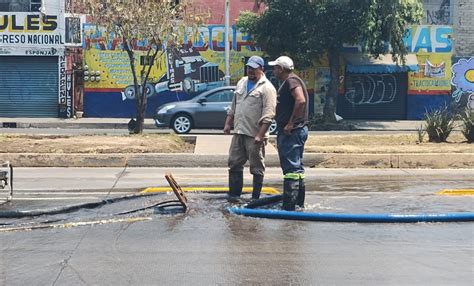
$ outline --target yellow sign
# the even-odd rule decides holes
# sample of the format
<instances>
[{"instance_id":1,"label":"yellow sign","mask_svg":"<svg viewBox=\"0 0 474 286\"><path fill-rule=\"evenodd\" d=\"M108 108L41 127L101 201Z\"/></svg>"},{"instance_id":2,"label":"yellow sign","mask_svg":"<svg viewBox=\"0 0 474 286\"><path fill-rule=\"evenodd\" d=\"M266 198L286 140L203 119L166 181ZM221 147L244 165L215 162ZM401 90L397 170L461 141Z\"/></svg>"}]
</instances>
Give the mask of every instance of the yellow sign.
<instances>
[{"instance_id":1,"label":"yellow sign","mask_svg":"<svg viewBox=\"0 0 474 286\"><path fill-rule=\"evenodd\" d=\"M419 67L419 72L409 72L409 94L428 94L448 94L451 90L451 82L452 72L451 67L452 63L451 61L452 53L419 53L417 56Z\"/></svg>"}]
</instances>

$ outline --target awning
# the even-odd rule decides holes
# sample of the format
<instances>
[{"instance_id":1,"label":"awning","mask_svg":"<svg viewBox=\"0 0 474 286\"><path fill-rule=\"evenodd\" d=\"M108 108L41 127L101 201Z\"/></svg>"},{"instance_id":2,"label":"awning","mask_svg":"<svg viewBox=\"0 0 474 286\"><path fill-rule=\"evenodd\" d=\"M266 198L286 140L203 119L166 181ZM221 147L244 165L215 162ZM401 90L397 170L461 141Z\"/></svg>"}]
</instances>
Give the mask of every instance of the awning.
<instances>
[{"instance_id":1,"label":"awning","mask_svg":"<svg viewBox=\"0 0 474 286\"><path fill-rule=\"evenodd\" d=\"M372 73L389 73L416 72L418 71L418 62L415 54L409 54L405 56L405 65L402 65L400 59L398 63L393 61L391 54L380 55L379 58L374 58L368 55L358 54L343 54L346 61L346 72L351 73L359 73L363 74Z\"/></svg>"}]
</instances>

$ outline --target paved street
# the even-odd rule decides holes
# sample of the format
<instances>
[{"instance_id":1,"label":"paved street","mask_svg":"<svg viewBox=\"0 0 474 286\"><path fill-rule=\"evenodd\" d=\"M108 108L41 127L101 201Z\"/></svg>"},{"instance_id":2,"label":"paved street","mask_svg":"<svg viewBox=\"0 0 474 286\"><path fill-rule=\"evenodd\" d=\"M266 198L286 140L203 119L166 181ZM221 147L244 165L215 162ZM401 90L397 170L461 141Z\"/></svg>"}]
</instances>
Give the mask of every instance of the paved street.
<instances>
[{"instance_id":1,"label":"paved street","mask_svg":"<svg viewBox=\"0 0 474 286\"><path fill-rule=\"evenodd\" d=\"M223 194L188 193L190 210L185 214L161 214L153 208L127 215L117 214L173 198L170 194L165 194L114 203L97 208L80 210L72 213L17 219L0 219L0 285L25 285L34 281L38 285L128 285L132 284L147 285L215 285L255 284L272 285L471 285L474 279L472 260L474 253L474 223L359 224L355 223L304 222L249 218L228 214L225 209L230 206L223 198ZM472 170L449 170L309 169L307 173L308 189L306 212L358 213L436 213L473 211L473 196L440 196L435 193L443 189L472 189L474 185ZM14 201L0 206L2 212L14 209L43 209L133 194L145 187L167 185L163 177L164 172L171 172L182 186L225 186L226 170L222 168L19 168L16 171L16 191ZM266 185L280 189L281 173L276 167L268 170ZM246 174L246 183L250 185L251 177Z\"/></svg>"}]
</instances>

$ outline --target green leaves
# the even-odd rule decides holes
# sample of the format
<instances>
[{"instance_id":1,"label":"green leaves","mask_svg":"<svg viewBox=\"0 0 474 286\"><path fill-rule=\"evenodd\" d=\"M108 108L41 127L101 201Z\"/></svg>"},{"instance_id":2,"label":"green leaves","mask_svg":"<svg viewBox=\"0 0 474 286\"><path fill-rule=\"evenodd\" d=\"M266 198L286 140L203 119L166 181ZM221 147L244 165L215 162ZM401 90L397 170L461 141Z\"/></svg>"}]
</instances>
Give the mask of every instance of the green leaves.
<instances>
[{"instance_id":1,"label":"green leaves","mask_svg":"<svg viewBox=\"0 0 474 286\"><path fill-rule=\"evenodd\" d=\"M268 9L260 16L243 12L239 18L239 27L252 35L255 42L272 58L282 55L288 55L294 60L297 68L302 69L309 67L319 58L329 55L331 68L331 87L325 102L324 117L335 120L334 115L339 75L339 57L345 44L361 45L364 52L377 56L388 52L390 47L394 59L401 58L407 53L403 40L408 25L419 22L423 14L421 0L263 0Z\"/></svg>"},{"instance_id":2,"label":"green leaves","mask_svg":"<svg viewBox=\"0 0 474 286\"><path fill-rule=\"evenodd\" d=\"M272 57L284 54L291 56L299 65L308 66L311 62L308 57L318 58L327 54L328 50L341 51L344 44L361 44L368 53L379 55L387 52L387 43L391 45L394 56L400 56L406 54L403 38L408 24L419 22L422 16L422 6L420 0L291 0L266 0L267 9L261 16L248 12L244 12L240 15L238 23L239 27L253 35L255 41Z\"/></svg>"}]
</instances>

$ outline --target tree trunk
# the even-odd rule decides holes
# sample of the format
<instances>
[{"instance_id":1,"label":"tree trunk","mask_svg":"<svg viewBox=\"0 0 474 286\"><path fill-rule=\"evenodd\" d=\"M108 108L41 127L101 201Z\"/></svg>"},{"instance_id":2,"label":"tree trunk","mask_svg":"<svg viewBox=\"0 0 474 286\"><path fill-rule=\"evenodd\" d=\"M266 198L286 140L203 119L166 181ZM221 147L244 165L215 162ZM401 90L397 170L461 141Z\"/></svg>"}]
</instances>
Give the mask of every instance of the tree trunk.
<instances>
[{"instance_id":1,"label":"tree trunk","mask_svg":"<svg viewBox=\"0 0 474 286\"><path fill-rule=\"evenodd\" d=\"M149 64L147 70L145 66L142 69L140 74L141 86L138 90L137 95L137 116L136 125L134 131L135 134L139 134L143 133L144 123L147 104L147 93L146 88L150 74L159 50L158 47L152 54L152 48L151 45L147 53L147 57L150 57L151 53L151 61L153 64ZM156 43L156 40L153 41Z\"/></svg>"},{"instance_id":2,"label":"tree trunk","mask_svg":"<svg viewBox=\"0 0 474 286\"><path fill-rule=\"evenodd\" d=\"M142 87L139 86L137 74L135 68L135 56L134 52L131 47L129 42L125 36L123 36L127 33L123 32L122 39L123 44L129 58L131 71L132 73L134 85L136 105L137 115L135 126L133 132L135 134L141 134L143 131L144 115L143 98L147 96L141 96L145 93L142 91L144 84L142 84ZM146 98L144 103L146 104Z\"/></svg>"},{"instance_id":3,"label":"tree trunk","mask_svg":"<svg viewBox=\"0 0 474 286\"><path fill-rule=\"evenodd\" d=\"M139 134L143 133L145 114L146 107L147 103L146 90L146 84L145 82L142 86L138 88L137 97L137 115L136 124L134 132L135 134Z\"/></svg>"},{"instance_id":4,"label":"tree trunk","mask_svg":"<svg viewBox=\"0 0 474 286\"><path fill-rule=\"evenodd\" d=\"M340 55L338 51L329 51L328 55L329 59L330 73L330 79L329 90L326 96L323 112L324 121L329 122L336 122L335 114L336 110L337 101L339 85L340 73Z\"/></svg>"}]
</instances>

